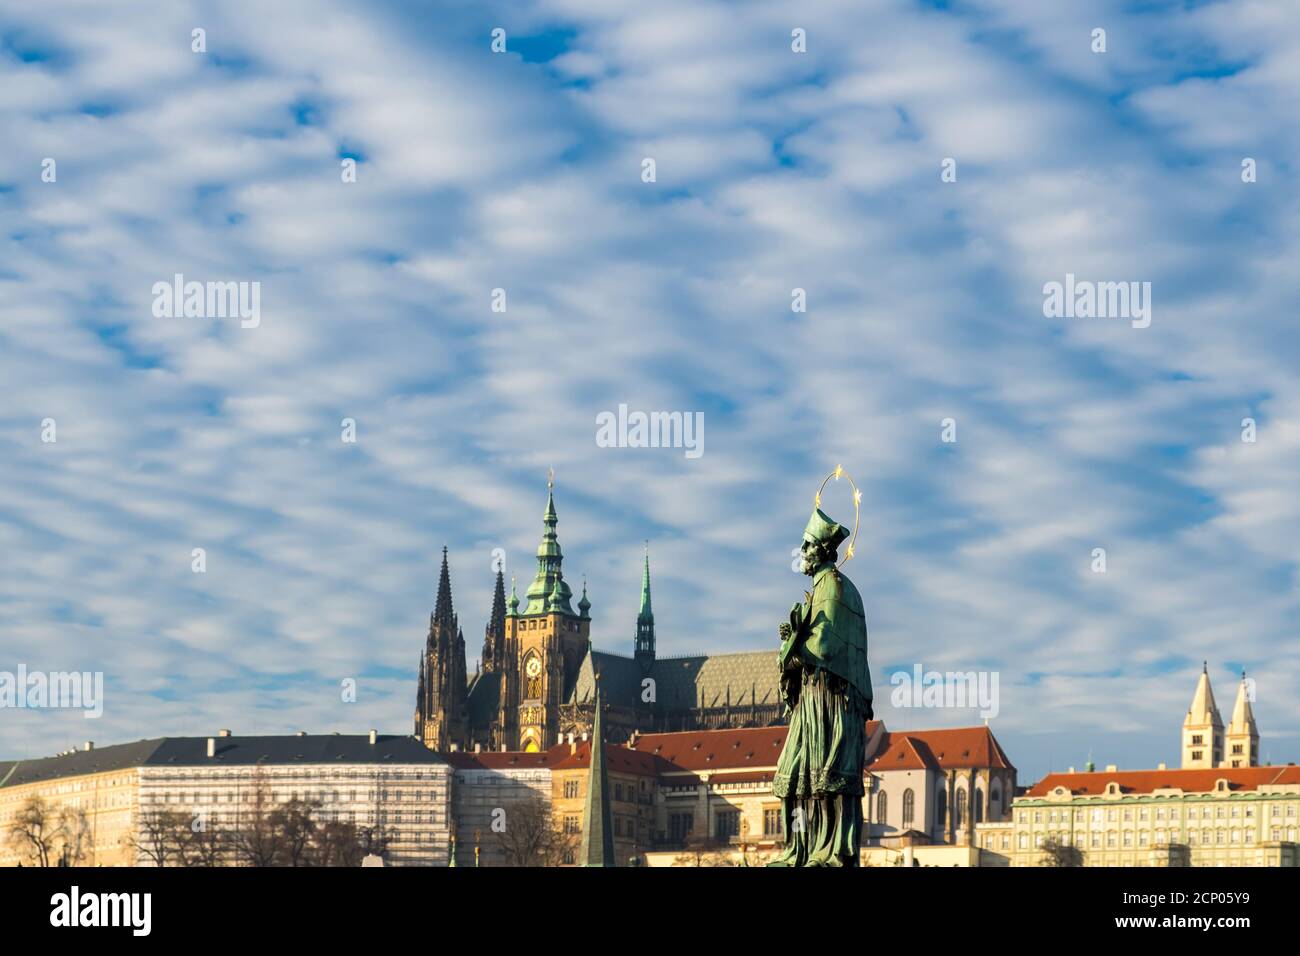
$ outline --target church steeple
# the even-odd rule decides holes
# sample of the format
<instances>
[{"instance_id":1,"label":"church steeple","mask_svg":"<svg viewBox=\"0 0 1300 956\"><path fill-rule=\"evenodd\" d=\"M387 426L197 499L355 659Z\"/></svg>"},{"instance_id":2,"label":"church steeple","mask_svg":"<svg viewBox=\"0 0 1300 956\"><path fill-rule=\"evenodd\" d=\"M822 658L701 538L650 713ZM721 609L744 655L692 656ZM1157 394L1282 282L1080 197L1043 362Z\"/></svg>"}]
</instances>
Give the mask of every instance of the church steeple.
<instances>
[{"instance_id":1,"label":"church steeple","mask_svg":"<svg viewBox=\"0 0 1300 956\"><path fill-rule=\"evenodd\" d=\"M1184 721L1182 732L1182 759L1181 766L1185 769L1209 769L1221 766L1223 759L1224 729L1222 721L1209 680L1207 663L1203 663L1203 669L1196 686L1192 702Z\"/></svg>"},{"instance_id":2,"label":"church steeple","mask_svg":"<svg viewBox=\"0 0 1300 956\"><path fill-rule=\"evenodd\" d=\"M506 653L505 649L506 635L506 603L503 570L498 567L490 619L486 627L482 656L482 670L486 672L501 671L504 667Z\"/></svg>"},{"instance_id":3,"label":"church steeple","mask_svg":"<svg viewBox=\"0 0 1300 956\"><path fill-rule=\"evenodd\" d=\"M648 543L646 541L644 559L640 606L637 618L634 656L642 668L643 672L648 672L655 660L655 631L654 618L651 604L650 575L648 552Z\"/></svg>"},{"instance_id":4,"label":"church steeple","mask_svg":"<svg viewBox=\"0 0 1300 956\"><path fill-rule=\"evenodd\" d=\"M602 697L599 675L597 675L594 716L590 756L590 764L581 847L581 864L590 867L617 867L613 841L612 819L607 769L605 760L602 709Z\"/></svg>"},{"instance_id":5,"label":"church steeple","mask_svg":"<svg viewBox=\"0 0 1300 956\"><path fill-rule=\"evenodd\" d=\"M415 736L431 749L446 750L451 743L462 743L465 732L467 681L464 638L452 602L447 549L444 545L435 606L432 613L417 685L417 702L415 712Z\"/></svg>"},{"instance_id":6,"label":"church steeple","mask_svg":"<svg viewBox=\"0 0 1300 956\"><path fill-rule=\"evenodd\" d=\"M537 550L537 573L527 592L527 605L524 611L525 615L558 612L571 616L575 615L570 604L572 593L562 576L562 564L563 558L556 531L558 520L553 499L553 476L548 481L548 500L544 516L544 534Z\"/></svg>"},{"instance_id":7,"label":"church steeple","mask_svg":"<svg viewBox=\"0 0 1300 956\"><path fill-rule=\"evenodd\" d=\"M1230 767L1259 766L1259 732L1253 714L1251 699L1254 695L1252 686L1243 669L1234 706L1232 717L1225 736L1225 763Z\"/></svg>"}]
</instances>

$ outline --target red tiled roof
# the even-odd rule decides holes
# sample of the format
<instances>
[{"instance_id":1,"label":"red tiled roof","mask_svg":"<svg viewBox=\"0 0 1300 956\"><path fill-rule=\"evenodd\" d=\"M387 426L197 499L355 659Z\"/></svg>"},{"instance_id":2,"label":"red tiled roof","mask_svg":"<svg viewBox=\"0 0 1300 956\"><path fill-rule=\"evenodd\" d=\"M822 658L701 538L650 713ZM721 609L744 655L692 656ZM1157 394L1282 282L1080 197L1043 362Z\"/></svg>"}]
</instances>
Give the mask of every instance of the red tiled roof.
<instances>
[{"instance_id":1,"label":"red tiled roof","mask_svg":"<svg viewBox=\"0 0 1300 956\"><path fill-rule=\"evenodd\" d=\"M880 747L865 768L872 772L880 772L892 770L942 770L941 765L926 745L910 735L898 733L885 733Z\"/></svg>"},{"instance_id":2,"label":"red tiled roof","mask_svg":"<svg viewBox=\"0 0 1300 956\"><path fill-rule=\"evenodd\" d=\"M922 762L917 766L928 765L927 756L933 759L934 764L943 769L978 767L990 767L1004 769L1015 769L987 725L962 728L935 729L900 732L886 732L877 756L869 763L869 769L883 770L892 768L878 763L895 744L895 738L902 737L910 738ZM897 761L897 750L890 757ZM893 769L914 769L910 768L893 767Z\"/></svg>"},{"instance_id":3,"label":"red tiled roof","mask_svg":"<svg viewBox=\"0 0 1300 956\"><path fill-rule=\"evenodd\" d=\"M1252 790L1267 784L1300 784L1300 767L1289 765L1239 768L1108 771L1085 773L1052 773L1030 787L1025 797L1044 797L1058 786L1063 786L1076 795L1101 795L1112 780L1118 784L1122 793L1148 793L1160 788L1176 788L1186 792L1204 793L1213 791L1218 780L1226 780L1232 792Z\"/></svg>"},{"instance_id":4,"label":"red tiled roof","mask_svg":"<svg viewBox=\"0 0 1300 956\"><path fill-rule=\"evenodd\" d=\"M609 771L649 776L655 776L666 769L654 755L631 750L624 746L605 743L606 765ZM555 757L551 766L553 770L566 770L590 767L591 741L575 744L575 752L571 752L568 744L554 746L549 752Z\"/></svg>"},{"instance_id":5,"label":"red tiled roof","mask_svg":"<svg viewBox=\"0 0 1300 956\"><path fill-rule=\"evenodd\" d=\"M786 726L645 734L636 739L633 751L654 755L673 765L669 770L712 771L776 766L788 731Z\"/></svg>"}]
</instances>

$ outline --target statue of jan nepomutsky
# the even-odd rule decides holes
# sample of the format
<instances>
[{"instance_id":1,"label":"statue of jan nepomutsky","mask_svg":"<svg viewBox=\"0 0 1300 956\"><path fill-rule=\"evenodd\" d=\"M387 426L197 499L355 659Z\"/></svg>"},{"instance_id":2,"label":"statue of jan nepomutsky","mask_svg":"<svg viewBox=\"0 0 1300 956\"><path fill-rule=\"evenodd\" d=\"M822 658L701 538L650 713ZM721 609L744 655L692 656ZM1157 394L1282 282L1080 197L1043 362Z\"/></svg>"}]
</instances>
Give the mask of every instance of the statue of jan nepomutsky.
<instances>
[{"instance_id":1,"label":"statue of jan nepomutsky","mask_svg":"<svg viewBox=\"0 0 1300 956\"><path fill-rule=\"evenodd\" d=\"M774 794L782 799L786 844L784 852L771 866L858 866L864 789L865 724L872 716L872 687L867 658L868 640L862 601L856 586L836 567L838 548L851 532L828 517L819 507L815 509L803 533L801 568L814 581L805 601L792 607L789 622L779 626L782 643L779 655L781 696L790 713L788 733L774 780Z\"/></svg>"}]
</instances>

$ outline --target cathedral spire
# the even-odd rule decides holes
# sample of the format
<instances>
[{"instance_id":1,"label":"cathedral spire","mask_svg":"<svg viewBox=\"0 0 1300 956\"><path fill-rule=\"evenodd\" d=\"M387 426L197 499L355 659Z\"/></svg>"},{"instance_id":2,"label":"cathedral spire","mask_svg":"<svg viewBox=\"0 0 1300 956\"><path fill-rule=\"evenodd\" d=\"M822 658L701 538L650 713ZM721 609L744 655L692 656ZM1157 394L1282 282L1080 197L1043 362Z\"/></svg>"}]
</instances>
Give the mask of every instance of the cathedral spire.
<instances>
[{"instance_id":1,"label":"cathedral spire","mask_svg":"<svg viewBox=\"0 0 1300 956\"><path fill-rule=\"evenodd\" d=\"M544 529L542 540L537 550L537 570L536 575L526 594L527 605L524 611L525 615L558 612L571 616L575 615L570 602L572 595L571 588L563 581L562 570L563 557L556 531L558 520L554 504L553 471L548 479L548 500L543 519Z\"/></svg>"},{"instance_id":2,"label":"cathedral spire","mask_svg":"<svg viewBox=\"0 0 1300 956\"><path fill-rule=\"evenodd\" d=\"M499 566L497 572L491 614L486 628L482 656L482 670L486 672L502 670L505 662L506 604L503 569Z\"/></svg>"},{"instance_id":3,"label":"cathedral spire","mask_svg":"<svg viewBox=\"0 0 1300 956\"><path fill-rule=\"evenodd\" d=\"M647 540L645 547L640 606L637 618L634 651L634 657L641 664L643 671L648 672L653 665L655 657L655 631L654 618L651 604L650 573Z\"/></svg>"},{"instance_id":4,"label":"cathedral spire","mask_svg":"<svg viewBox=\"0 0 1300 956\"><path fill-rule=\"evenodd\" d=\"M595 708L590 754L590 762L581 850L581 864L590 867L613 867L617 865L614 849L610 797L604 747L602 707L602 694L598 674L596 681Z\"/></svg>"},{"instance_id":5,"label":"cathedral spire","mask_svg":"<svg viewBox=\"0 0 1300 956\"><path fill-rule=\"evenodd\" d=\"M444 544L435 606L431 619L431 623L436 622L443 625L442 630L454 638L455 624L455 616L452 601L448 559L448 548Z\"/></svg>"}]
</instances>

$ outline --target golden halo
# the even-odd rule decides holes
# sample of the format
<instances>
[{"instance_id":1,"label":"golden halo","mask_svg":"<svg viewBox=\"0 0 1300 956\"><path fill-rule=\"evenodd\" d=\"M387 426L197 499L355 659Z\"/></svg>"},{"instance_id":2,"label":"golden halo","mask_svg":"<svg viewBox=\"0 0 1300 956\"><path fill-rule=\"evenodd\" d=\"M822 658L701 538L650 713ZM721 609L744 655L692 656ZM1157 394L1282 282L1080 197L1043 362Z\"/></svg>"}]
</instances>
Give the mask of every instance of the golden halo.
<instances>
[{"instance_id":1,"label":"golden halo","mask_svg":"<svg viewBox=\"0 0 1300 956\"><path fill-rule=\"evenodd\" d=\"M836 565L837 569L841 567L854 556L854 547L858 531L861 493L857 488L853 480L841 466L837 464L835 470L824 479L814 499L814 507L820 509L822 493L828 483L833 479L837 481L842 477L847 479L853 490L853 499L855 511L854 523L852 536L843 559Z\"/></svg>"}]
</instances>

